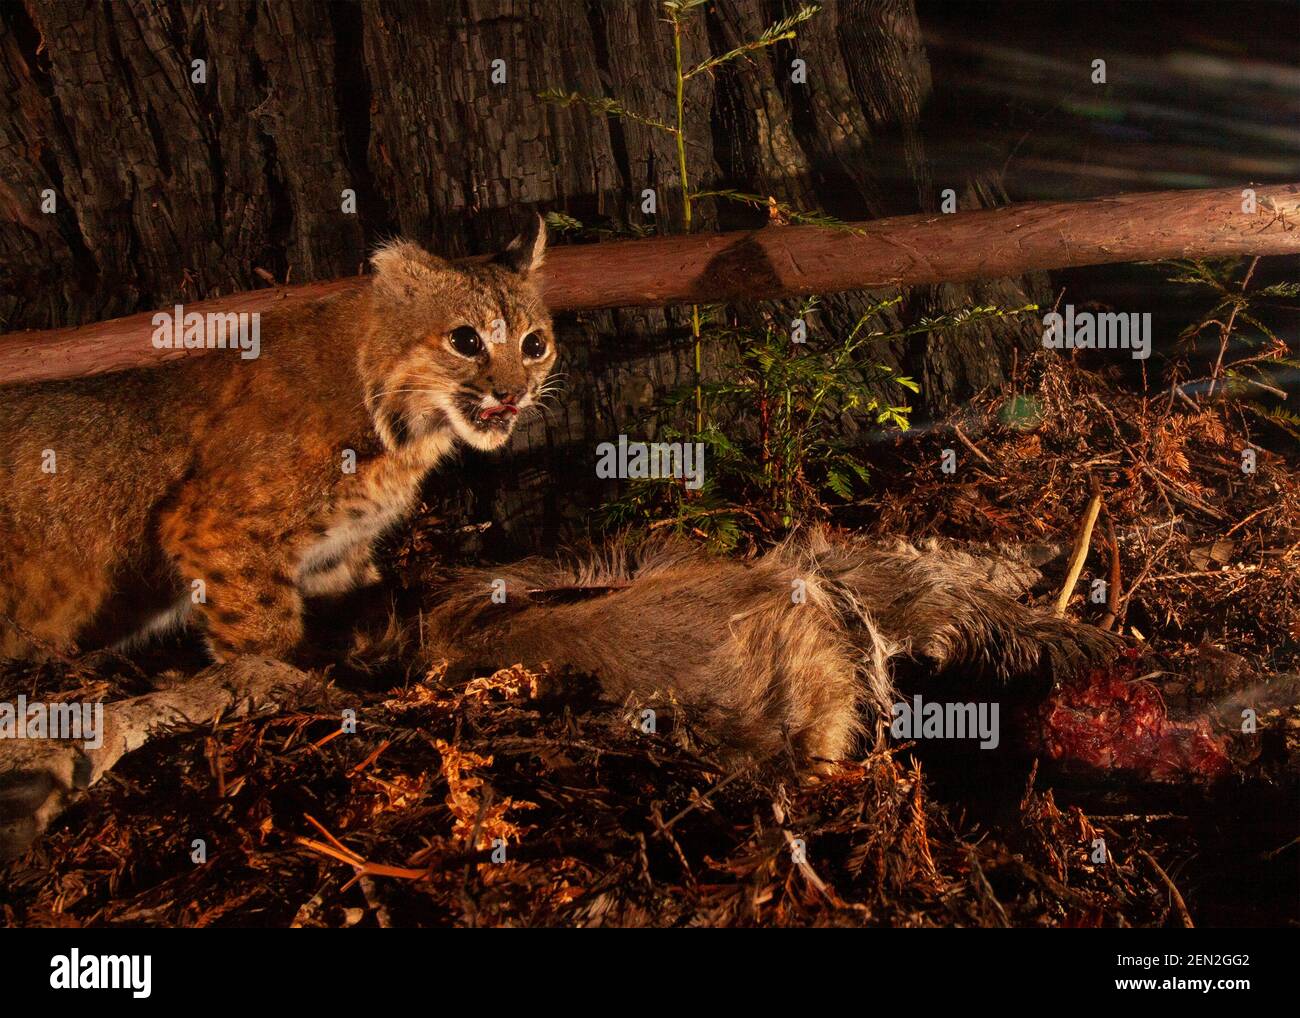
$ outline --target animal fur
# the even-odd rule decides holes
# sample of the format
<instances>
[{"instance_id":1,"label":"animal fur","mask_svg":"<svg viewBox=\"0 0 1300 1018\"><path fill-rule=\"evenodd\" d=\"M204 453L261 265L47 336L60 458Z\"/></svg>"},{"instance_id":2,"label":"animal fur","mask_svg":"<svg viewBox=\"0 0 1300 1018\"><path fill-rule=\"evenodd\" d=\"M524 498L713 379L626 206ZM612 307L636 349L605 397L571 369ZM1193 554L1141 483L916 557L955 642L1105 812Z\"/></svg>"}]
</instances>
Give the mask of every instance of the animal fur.
<instances>
[{"instance_id":1,"label":"animal fur","mask_svg":"<svg viewBox=\"0 0 1300 1018\"><path fill-rule=\"evenodd\" d=\"M535 558L498 568L443 570L425 579L429 601L415 623L391 619L384 634L357 634L362 662L424 668L443 661L459 674L516 664L574 670L596 676L611 699L671 693L695 710L710 730L740 757L764 758L788 747L815 771L850 756L894 700L893 663L903 656L926 660L935 668L967 667L1007 678L1044 669L1060 675L1103 660L1119 645L1112 635L1047 615L1015 599L1038 575L1020 553L989 549L976 553L938 543L873 542L815 532L785 543L752 562L712 558L686 542L664 539L642 542L618 541L563 561ZM20 853L89 779L75 780L79 752L66 744L0 740L0 859ZM140 714L134 704L184 702L191 722L211 721L233 699L264 698L276 683L292 689L307 677L275 661L247 657L191 679L182 691L107 705L112 741L97 765L101 770L147 737L153 713ZM493 602L497 581L505 581L505 603ZM223 691L232 676L240 676L235 695Z\"/></svg>"},{"instance_id":2,"label":"animal fur","mask_svg":"<svg viewBox=\"0 0 1300 1018\"><path fill-rule=\"evenodd\" d=\"M975 553L942 543L872 542L815 532L794 538L751 562L714 558L682 540L617 541L563 561L534 558L492 569L464 569L441 574L428 585L436 594L422 615L421 642L427 661L445 660L459 673L517 663L569 669L594 675L611 698L669 692L698 709L721 740L750 754L769 755L788 741L796 753L812 760L833 761L848 758L876 719L887 716L895 698L893 662L903 656L922 661L936 670L961 668L1006 679L1033 673L1068 674L1105 659L1120 643L1110 634L1046 614L1016 600L1039 575L1022 554L1004 549ZM505 581L505 603L492 602L493 583Z\"/></svg>"},{"instance_id":3,"label":"animal fur","mask_svg":"<svg viewBox=\"0 0 1300 1018\"><path fill-rule=\"evenodd\" d=\"M265 315L259 358L217 351L154 369L0 389L0 656L28 657L101 646L191 621L200 627L216 660L252 653L286 658L296 650L303 633L303 598L338 593L379 579L371 558L373 541L412 507L424 477L461 443L489 451L505 444L520 413L536 406L556 354L551 324L535 285L546 234L540 221L492 262L469 266L448 263L407 242L387 245L372 258L375 275L359 292Z\"/></svg>"}]
</instances>

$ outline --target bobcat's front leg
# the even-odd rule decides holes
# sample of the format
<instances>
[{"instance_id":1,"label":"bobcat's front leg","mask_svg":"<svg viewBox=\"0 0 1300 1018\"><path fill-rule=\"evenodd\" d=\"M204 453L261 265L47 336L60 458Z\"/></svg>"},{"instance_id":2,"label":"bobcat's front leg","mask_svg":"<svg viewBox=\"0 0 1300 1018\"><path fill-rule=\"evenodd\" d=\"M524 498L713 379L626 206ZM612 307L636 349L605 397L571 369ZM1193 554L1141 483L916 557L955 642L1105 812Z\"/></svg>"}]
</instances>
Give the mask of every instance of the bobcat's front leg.
<instances>
[{"instance_id":1,"label":"bobcat's front leg","mask_svg":"<svg viewBox=\"0 0 1300 1018\"><path fill-rule=\"evenodd\" d=\"M279 535L263 541L245 527L228 523L220 529L208 530L178 526L171 520L164 528L164 548L173 558L191 594L194 610L206 625L208 648L218 663L243 654L257 654L285 658L301 641L304 629L302 597L294 581L290 541Z\"/></svg>"},{"instance_id":2,"label":"bobcat's front leg","mask_svg":"<svg viewBox=\"0 0 1300 1018\"><path fill-rule=\"evenodd\" d=\"M299 569L298 586L303 595L309 597L324 597L342 594L354 589L378 583L382 577L374 562L370 544L358 543L345 550L340 557L320 563L311 563Z\"/></svg>"}]
</instances>

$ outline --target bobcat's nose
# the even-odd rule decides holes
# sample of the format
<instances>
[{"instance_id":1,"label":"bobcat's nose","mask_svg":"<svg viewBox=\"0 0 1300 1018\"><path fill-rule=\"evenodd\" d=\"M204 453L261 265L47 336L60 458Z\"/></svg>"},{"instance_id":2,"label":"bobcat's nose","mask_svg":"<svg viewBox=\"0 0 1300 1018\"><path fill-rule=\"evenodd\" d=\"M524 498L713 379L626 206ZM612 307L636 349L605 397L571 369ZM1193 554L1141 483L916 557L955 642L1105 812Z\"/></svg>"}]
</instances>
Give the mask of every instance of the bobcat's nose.
<instances>
[{"instance_id":1,"label":"bobcat's nose","mask_svg":"<svg viewBox=\"0 0 1300 1018\"><path fill-rule=\"evenodd\" d=\"M508 406L513 406L517 404L522 397L522 394L514 391L503 391L492 389L492 395L501 403Z\"/></svg>"}]
</instances>

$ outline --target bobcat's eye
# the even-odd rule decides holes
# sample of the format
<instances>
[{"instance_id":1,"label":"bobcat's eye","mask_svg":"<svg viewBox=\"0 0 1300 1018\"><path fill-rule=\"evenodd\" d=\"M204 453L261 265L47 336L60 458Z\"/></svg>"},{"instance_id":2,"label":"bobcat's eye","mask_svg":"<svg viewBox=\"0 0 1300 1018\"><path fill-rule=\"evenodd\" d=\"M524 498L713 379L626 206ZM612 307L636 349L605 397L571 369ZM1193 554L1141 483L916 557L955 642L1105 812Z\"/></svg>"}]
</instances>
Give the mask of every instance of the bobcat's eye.
<instances>
[{"instance_id":1,"label":"bobcat's eye","mask_svg":"<svg viewBox=\"0 0 1300 1018\"><path fill-rule=\"evenodd\" d=\"M541 337L538 333L534 332L527 335L522 342L522 352L525 357L531 359L539 359L544 356L547 350L547 345L545 339Z\"/></svg>"},{"instance_id":2,"label":"bobcat's eye","mask_svg":"<svg viewBox=\"0 0 1300 1018\"><path fill-rule=\"evenodd\" d=\"M462 326L453 330L450 337L450 342L454 351L466 357L477 357L483 350L483 344L477 330L469 326Z\"/></svg>"}]
</instances>

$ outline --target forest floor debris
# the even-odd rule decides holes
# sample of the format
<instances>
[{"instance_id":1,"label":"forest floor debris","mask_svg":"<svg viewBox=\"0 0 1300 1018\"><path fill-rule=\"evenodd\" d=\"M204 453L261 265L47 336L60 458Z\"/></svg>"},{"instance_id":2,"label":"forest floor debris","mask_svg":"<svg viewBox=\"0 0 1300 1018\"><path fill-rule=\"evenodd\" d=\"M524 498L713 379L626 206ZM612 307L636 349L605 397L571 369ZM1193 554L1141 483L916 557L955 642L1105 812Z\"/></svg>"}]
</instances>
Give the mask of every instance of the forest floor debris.
<instances>
[{"instance_id":1,"label":"forest floor debris","mask_svg":"<svg viewBox=\"0 0 1300 1018\"><path fill-rule=\"evenodd\" d=\"M671 701L604 703L592 685L512 668L450 686L437 671L390 688L321 677L277 713L177 728L124 759L25 856L0 870L4 924L36 926L822 925L1121 926L1295 922L1300 716L1293 673L1300 662L1300 469L1261 447L1229 403L1194 409L1118 391L1099 378L1063 365L1042 368L1014 394L987 394L952 423L882 450L873 466L880 495L840 512L842 524L864 532L1072 545L1094 489L1104 506L1070 614L1122 630L1139 649L1115 672L1056 700L1083 727L1108 721L1089 699L1107 682L1124 694L1106 697L1164 725L1147 749L1172 733L1213 758L1204 783L1103 757L1073 773L1027 728L1041 760L1022 754L980 771L978 795L966 764L886 742L813 784L781 756L729 774L689 708ZM156 680L120 657L88 655L36 664L0 664L0 696L120 697L147 692ZM972 459L953 477L936 466L951 434ZM1244 448L1256 448L1256 471L1242 473ZM1088 596L1097 578L1110 584L1097 604ZM1254 711L1256 732L1242 732L1242 710ZM654 709L655 733L644 732L645 709Z\"/></svg>"},{"instance_id":2,"label":"forest floor debris","mask_svg":"<svg viewBox=\"0 0 1300 1018\"><path fill-rule=\"evenodd\" d=\"M643 705L614 710L577 690L531 698L534 677L515 667L450 694L434 679L358 700L324 683L277 715L176 731L131 756L31 852L7 871L6 923L73 927L85 924L336 926L379 924L782 925L884 923L896 925L1079 925L1160 923L1169 912L1161 882L1137 852L1149 842L1133 833L1115 838L1105 865L1088 860L1094 827L1080 809L1059 809L1051 792L1026 786L1012 835L993 837L968 825L927 790L922 768L896 749L882 747L817 784L806 784L780 760L728 777L681 706L658 703L659 737L649 740L631 722ZM334 738L343 709L357 709L357 734Z\"/></svg>"}]
</instances>

